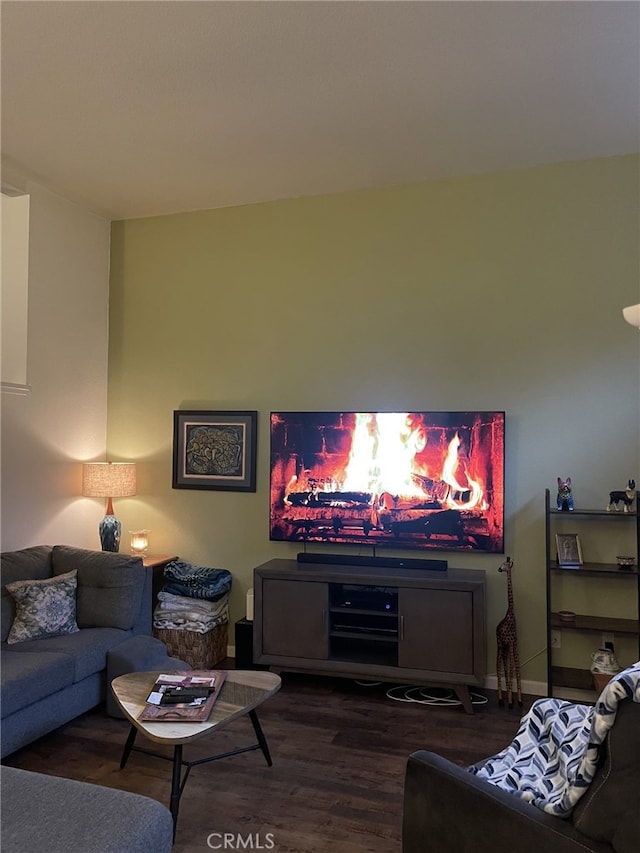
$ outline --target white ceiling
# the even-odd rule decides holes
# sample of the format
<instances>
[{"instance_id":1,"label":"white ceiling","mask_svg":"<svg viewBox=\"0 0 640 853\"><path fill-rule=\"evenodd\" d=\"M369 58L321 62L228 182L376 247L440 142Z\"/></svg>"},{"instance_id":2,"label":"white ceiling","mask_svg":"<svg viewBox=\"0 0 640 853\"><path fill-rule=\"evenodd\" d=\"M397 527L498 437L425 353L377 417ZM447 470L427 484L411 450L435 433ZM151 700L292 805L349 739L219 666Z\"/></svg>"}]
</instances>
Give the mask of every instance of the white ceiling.
<instances>
[{"instance_id":1,"label":"white ceiling","mask_svg":"<svg viewBox=\"0 0 640 853\"><path fill-rule=\"evenodd\" d=\"M79 0L75 2L2 0L2 154L8 168L16 167L55 190L110 218L128 218L419 181L570 160L640 151L640 2L413 2L236 0L232 2L173 0Z\"/></svg>"}]
</instances>

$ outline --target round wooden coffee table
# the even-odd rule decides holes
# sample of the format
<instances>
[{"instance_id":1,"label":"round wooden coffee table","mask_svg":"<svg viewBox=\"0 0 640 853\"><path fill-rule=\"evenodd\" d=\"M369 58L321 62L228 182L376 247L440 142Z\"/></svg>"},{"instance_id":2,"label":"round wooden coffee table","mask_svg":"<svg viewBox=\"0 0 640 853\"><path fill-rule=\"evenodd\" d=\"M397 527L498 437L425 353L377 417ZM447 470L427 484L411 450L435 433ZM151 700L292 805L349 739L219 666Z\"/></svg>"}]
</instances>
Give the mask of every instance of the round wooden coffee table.
<instances>
[{"instance_id":1,"label":"round wooden coffee table","mask_svg":"<svg viewBox=\"0 0 640 853\"><path fill-rule=\"evenodd\" d=\"M173 766L170 807L174 822L174 839L177 825L180 798L189 774L191 767L260 748L268 765L272 764L267 742L260 725L255 709L278 691L281 685L280 677L270 672L247 670L225 670L225 680L207 722L142 721L138 718L147 705L146 700L161 671L129 673L116 678L111 682L114 698L132 725L123 750L120 767L124 768L132 749L162 758L167 757L133 745L138 731L155 743L173 746ZM219 730L238 718L249 714L257 739L257 743L193 761L183 760L183 745ZM183 776L182 767L186 768Z\"/></svg>"}]
</instances>

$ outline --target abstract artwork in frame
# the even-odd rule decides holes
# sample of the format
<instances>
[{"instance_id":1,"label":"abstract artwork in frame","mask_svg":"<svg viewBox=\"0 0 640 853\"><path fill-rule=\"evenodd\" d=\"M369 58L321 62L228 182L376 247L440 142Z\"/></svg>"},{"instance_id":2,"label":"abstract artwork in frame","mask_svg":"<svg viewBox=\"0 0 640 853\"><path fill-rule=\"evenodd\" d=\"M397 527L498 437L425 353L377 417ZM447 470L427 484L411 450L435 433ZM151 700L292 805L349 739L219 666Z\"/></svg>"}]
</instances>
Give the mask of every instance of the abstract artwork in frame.
<instances>
[{"instance_id":1,"label":"abstract artwork in frame","mask_svg":"<svg viewBox=\"0 0 640 853\"><path fill-rule=\"evenodd\" d=\"M175 410L174 416L173 459L173 488L239 491L256 492L257 411L195 411Z\"/></svg>"}]
</instances>

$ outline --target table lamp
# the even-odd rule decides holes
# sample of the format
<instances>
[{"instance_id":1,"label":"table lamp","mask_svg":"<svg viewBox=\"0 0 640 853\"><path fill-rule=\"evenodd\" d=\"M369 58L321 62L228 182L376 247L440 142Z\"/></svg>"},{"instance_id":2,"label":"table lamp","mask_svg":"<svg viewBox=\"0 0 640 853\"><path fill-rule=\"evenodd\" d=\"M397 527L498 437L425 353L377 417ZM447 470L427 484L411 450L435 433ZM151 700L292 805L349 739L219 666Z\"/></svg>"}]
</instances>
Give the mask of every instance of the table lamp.
<instances>
[{"instance_id":1,"label":"table lamp","mask_svg":"<svg viewBox=\"0 0 640 853\"><path fill-rule=\"evenodd\" d=\"M106 513L99 526L99 532L102 551L118 552L121 535L121 524L115 516L113 509L112 498L132 496L136 495L136 463L123 463L101 462L99 463L83 463L83 473L82 492L83 496L107 498Z\"/></svg>"}]
</instances>

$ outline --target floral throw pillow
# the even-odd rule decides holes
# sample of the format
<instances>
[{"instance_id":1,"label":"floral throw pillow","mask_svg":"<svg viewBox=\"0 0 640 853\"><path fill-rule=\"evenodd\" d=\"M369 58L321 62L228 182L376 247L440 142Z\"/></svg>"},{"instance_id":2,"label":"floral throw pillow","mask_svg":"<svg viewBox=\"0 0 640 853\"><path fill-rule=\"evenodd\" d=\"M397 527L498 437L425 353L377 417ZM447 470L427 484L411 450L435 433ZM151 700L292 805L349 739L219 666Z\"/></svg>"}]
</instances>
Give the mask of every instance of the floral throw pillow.
<instances>
[{"instance_id":1,"label":"floral throw pillow","mask_svg":"<svg viewBox=\"0 0 640 853\"><path fill-rule=\"evenodd\" d=\"M76 619L77 570L42 580L28 580L11 582L5 587L14 599L16 611L7 639L7 644L13 644L41 638L74 633L79 631Z\"/></svg>"}]
</instances>

